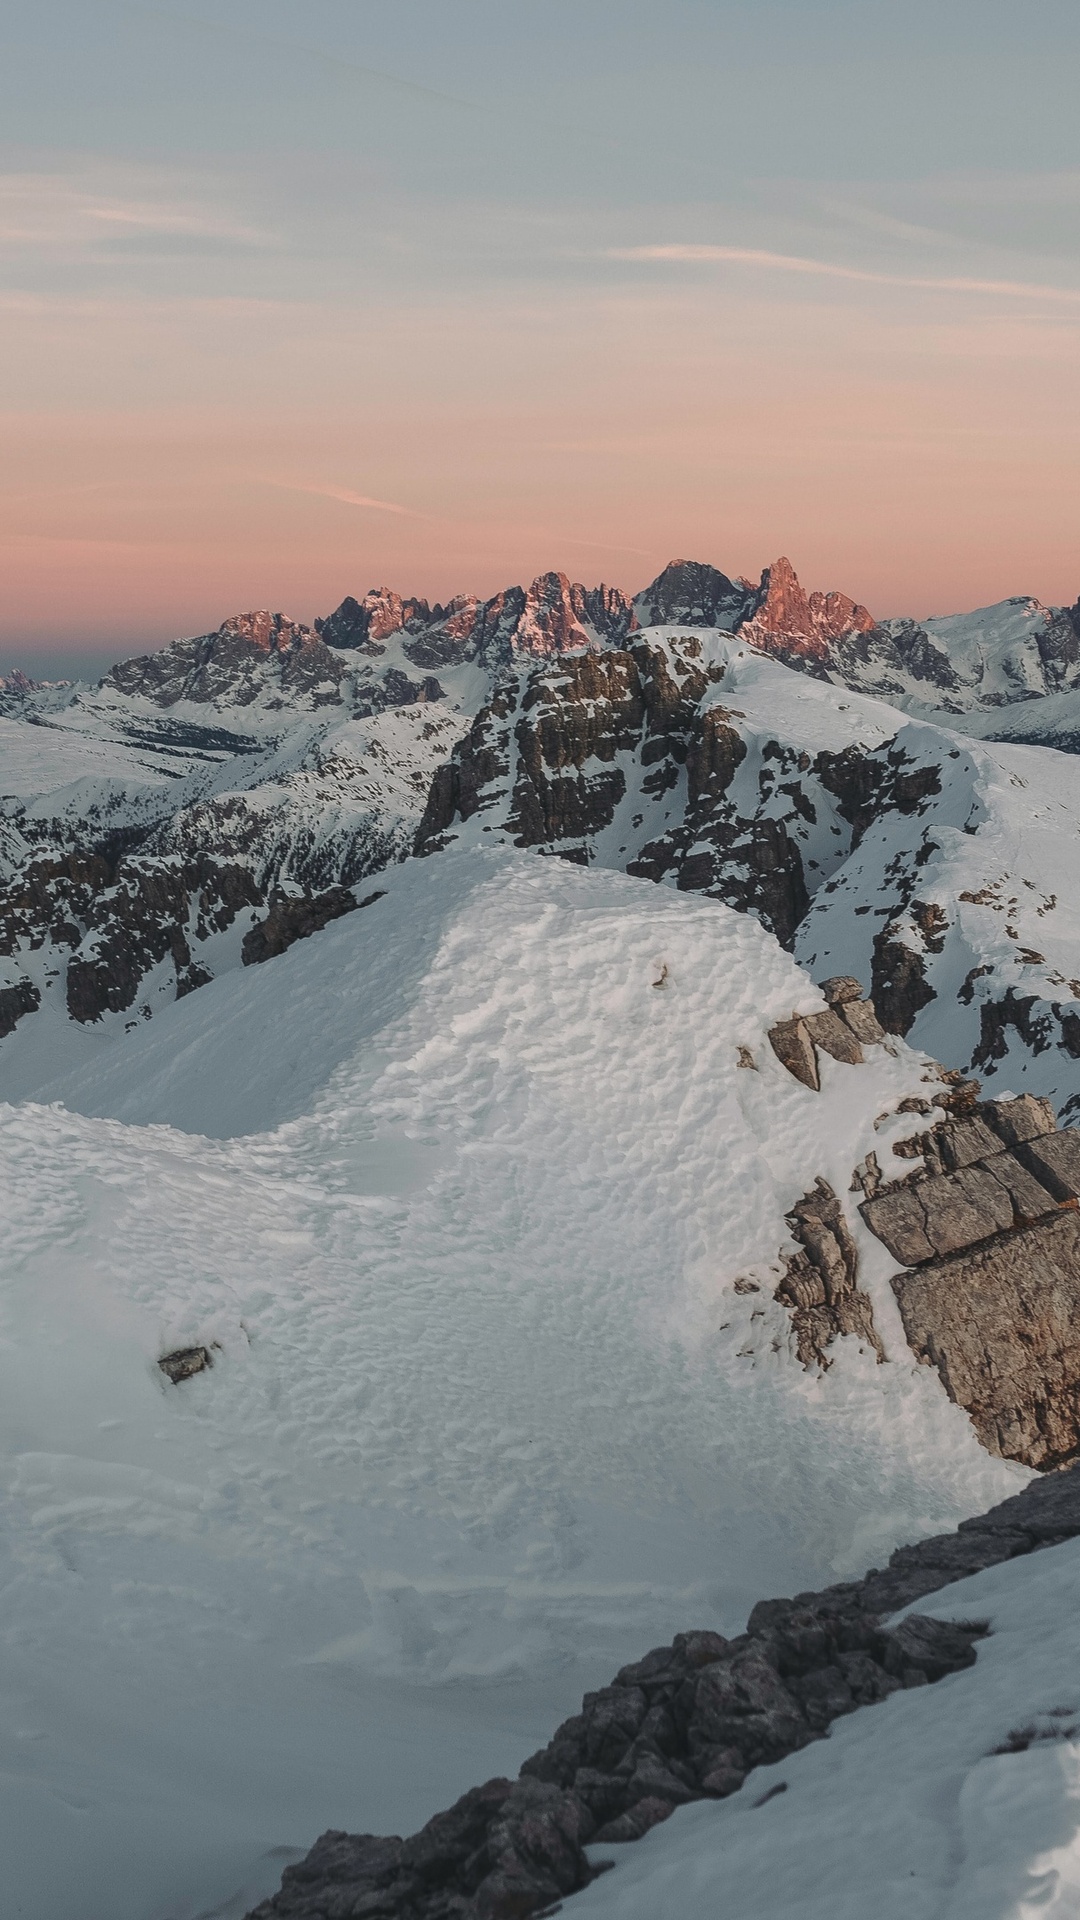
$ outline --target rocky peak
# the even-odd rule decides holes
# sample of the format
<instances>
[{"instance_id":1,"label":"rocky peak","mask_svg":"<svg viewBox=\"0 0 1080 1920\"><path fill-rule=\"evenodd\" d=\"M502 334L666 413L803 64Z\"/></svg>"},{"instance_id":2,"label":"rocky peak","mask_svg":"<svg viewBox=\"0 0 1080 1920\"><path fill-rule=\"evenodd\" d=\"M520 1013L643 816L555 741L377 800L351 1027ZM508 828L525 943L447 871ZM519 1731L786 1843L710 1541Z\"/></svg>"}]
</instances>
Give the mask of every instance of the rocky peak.
<instances>
[{"instance_id":1,"label":"rocky peak","mask_svg":"<svg viewBox=\"0 0 1080 1920\"><path fill-rule=\"evenodd\" d=\"M225 618L217 634L206 638L217 642L219 651L231 641L243 643L264 654L285 652L315 639L310 629L282 614L262 610L242 613Z\"/></svg>"},{"instance_id":2,"label":"rocky peak","mask_svg":"<svg viewBox=\"0 0 1080 1920\"><path fill-rule=\"evenodd\" d=\"M876 624L868 610L840 592L805 594L790 561L783 556L762 572L757 607L739 627L740 635L756 648L785 655L799 655L826 662L830 655L830 644L851 634L874 632Z\"/></svg>"},{"instance_id":3,"label":"rocky peak","mask_svg":"<svg viewBox=\"0 0 1080 1920\"><path fill-rule=\"evenodd\" d=\"M311 629L280 614L262 610L229 616L214 633L175 641L158 652L118 663L103 680L102 688L125 695L145 697L163 708L183 701L247 705L263 694L287 693L313 706L338 703L345 666Z\"/></svg>"},{"instance_id":4,"label":"rocky peak","mask_svg":"<svg viewBox=\"0 0 1080 1920\"><path fill-rule=\"evenodd\" d=\"M23 694L34 690L39 684L24 673L21 669L15 668L10 675L5 678L0 678L0 691L12 694Z\"/></svg>"},{"instance_id":5,"label":"rocky peak","mask_svg":"<svg viewBox=\"0 0 1080 1920\"><path fill-rule=\"evenodd\" d=\"M637 621L643 626L676 624L732 630L752 605L756 590L744 583L735 583L715 567L702 563L677 559L669 563L655 581L635 598L633 605Z\"/></svg>"},{"instance_id":6,"label":"rocky peak","mask_svg":"<svg viewBox=\"0 0 1080 1920\"><path fill-rule=\"evenodd\" d=\"M384 651L383 642L392 634L405 628L424 627L432 620L432 612L426 600L413 598L404 599L390 588L370 589L360 601L348 595L331 615L315 621L315 631L328 645L377 655Z\"/></svg>"},{"instance_id":7,"label":"rocky peak","mask_svg":"<svg viewBox=\"0 0 1080 1920\"><path fill-rule=\"evenodd\" d=\"M584 624L586 590L575 582L573 586L562 571L551 571L536 578L526 592L525 603L513 642L515 651L540 657L588 646L595 638Z\"/></svg>"}]
</instances>

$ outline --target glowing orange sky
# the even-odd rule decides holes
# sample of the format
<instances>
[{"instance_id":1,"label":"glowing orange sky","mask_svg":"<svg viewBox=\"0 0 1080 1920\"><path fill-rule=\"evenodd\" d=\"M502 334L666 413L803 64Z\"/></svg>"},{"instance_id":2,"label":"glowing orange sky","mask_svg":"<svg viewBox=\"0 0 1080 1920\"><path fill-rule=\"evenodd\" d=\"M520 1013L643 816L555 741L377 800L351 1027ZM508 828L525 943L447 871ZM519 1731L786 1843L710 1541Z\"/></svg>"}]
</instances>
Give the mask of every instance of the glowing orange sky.
<instances>
[{"instance_id":1,"label":"glowing orange sky","mask_svg":"<svg viewBox=\"0 0 1080 1920\"><path fill-rule=\"evenodd\" d=\"M1073 319L962 296L912 295L901 313L873 297L796 303L751 282L503 304L479 315L461 302L369 319L319 309L231 304L136 314L104 306L49 313L46 342L37 313L7 314L7 332L30 362L78 360L82 382L106 386L114 359L141 365L170 390L170 404L56 405L5 418L3 636L133 644L214 626L227 611L264 603L306 618L378 583L441 598L465 589L487 592L553 565L581 578L640 586L677 553L751 573L788 550L808 584L842 587L879 612L951 610L1021 591L1066 601L1080 593L1076 519L1076 395L1080 334Z\"/></svg>"},{"instance_id":2,"label":"glowing orange sky","mask_svg":"<svg viewBox=\"0 0 1080 1920\"><path fill-rule=\"evenodd\" d=\"M786 551L808 587L842 588L880 614L955 611L1019 592L1070 603L1080 592L1077 492L1080 464L1080 277L1073 254L1080 174L1057 165L1049 104L1062 51L1017 38L1002 88L1036 58L1046 112L1023 132L1001 113L991 139L982 126L998 79L957 28L938 75L953 120L934 120L918 66L895 82L889 169L868 180L853 136L888 130L887 44L859 46L846 0L822 5L820 48L776 0L754 11L725 0L712 12L675 0L662 64L644 13L619 50L621 97L637 110L605 121L581 113L616 56L598 28L568 71L555 31L578 31L560 0L520 48L481 0L465 8L489 50L438 40L446 16L426 0L401 0L432 41L406 80L386 79L425 39L360 48L356 12L328 1L318 17L330 53L312 51L313 22L293 0L229 0L215 28L164 9L79 43L84 16L69 6L63 43L41 42L42 97L78 147L12 150L0 180L0 568L0 669L50 649L101 657L214 627L230 611L265 605L307 619L376 584L442 599L462 590L488 592L551 567L637 589L676 555L751 574ZM732 103L710 124L704 34L724 17L723 71L743 61L744 124ZM800 108L810 81L846 102L847 129ZM768 124L773 178L746 171L751 132ZM32 114L14 83L6 125ZM916 13L931 37L942 15L918 3ZM283 129L281 146L263 146L267 119Z\"/></svg>"}]
</instances>

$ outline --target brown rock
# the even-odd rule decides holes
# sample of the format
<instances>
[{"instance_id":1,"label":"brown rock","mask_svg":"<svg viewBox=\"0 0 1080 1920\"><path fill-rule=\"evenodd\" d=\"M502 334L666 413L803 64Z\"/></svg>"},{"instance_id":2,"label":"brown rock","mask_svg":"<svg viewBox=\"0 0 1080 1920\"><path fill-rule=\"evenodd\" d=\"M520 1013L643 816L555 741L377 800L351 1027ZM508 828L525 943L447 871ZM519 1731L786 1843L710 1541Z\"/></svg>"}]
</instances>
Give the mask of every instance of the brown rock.
<instances>
[{"instance_id":1,"label":"brown rock","mask_svg":"<svg viewBox=\"0 0 1080 1920\"><path fill-rule=\"evenodd\" d=\"M768 1036L770 1044L777 1057L793 1076L803 1084L815 1091L820 1091L820 1081L815 1050L805 1022L797 1015L770 1030Z\"/></svg>"},{"instance_id":2,"label":"brown rock","mask_svg":"<svg viewBox=\"0 0 1080 1920\"><path fill-rule=\"evenodd\" d=\"M1007 1146L1015 1146L1056 1130L1056 1121L1053 1108L1049 1100L1029 1095L1023 1095L1008 1101L988 1101L984 1110L988 1121Z\"/></svg>"},{"instance_id":3,"label":"brown rock","mask_svg":"<svg viewBox=\"0 0 1080 1920\"><path fill-rule=\"evenodd\" d=\"M1014 1155L1006 1152L985 1160L985 1168L1010 1194L1018 1224L1026 1224L1052 1212L1057 1204L1052 1196L1019 1161Z\"/></svg>"},{"instance_id":4,"label":"brown rock","mask_svg":"<svg viewBox=\"0 0 1080 1920\"><path fill-rule=\"evenodd\" d=\"M762 572L759 604L752 618L740 625L739 632L752 645L772 652L793 653L825 661L830 655L830 642L854 632L873 632L876 623L867 610L840 592L805 594L789 560L783 556Z\"/></svg>"},{"instance_id":5,"label":"brown rock","mask_svg":"<svg viewBox=\"0 0 1080 1920\"><path fill-rule=\"evenodd\" d=\"M864 1045L878 1044L885 1039L885 1031L878 1020L872 1000L853 999L841 1004L837 1010L858 1041Z\"/></svg>"},{"instance_id":6,"label":"brown rock","mask_svg":"<svg viewBox=\"0 0 1080 1920\"><path fill-rule=\"evenodd\" d=\"M814 1188L800 1199L786 1219L794 1237L801 1245L788 1259L785 1274L773 1296L791 1309L798 1358L804 1367L829 1367L826 1349L839 1334L853 1334L873 1348L880 1361L886 1357L874 1324L872 1302L858 1287L858 1253L837 1195L827 1181L819 1177Z\"/></svg>"},{"instance_id":7,"label":"brown rock","mask_svg":"<svg viewBox=\"0 0 1080 1920\"><path fill-rule=\"evenodd\" d=\"M910 1190L924 1210L927 1235L938 1255L947 1255L974 1244L1012 1226L1014 1217L1010 1194L982 1168L967 1168L952 1174L932 1177Z\"/></svg>"},{"instance_id":8,"label":"brown rock","mask_svg":"<svg viewBox=\"0 0 1080 1920\"><path fill-rule=\"evenodd\" d=\"M821 990L829 1006L837 1006L862 1000L862 985L856 978L849 976L834 976L821 983Z\"/></svg>"},{"instance_id":9,"label":"brown rock","mask_svg":"<svg viewBox=\"0 0 1080 1920\"><path fill-rule=\"evenodd\" d=\"M892 1277L908 1342L918 1358L937 1367L950 1397L969 1412L982 1443L992 1452L1040 1469L1060 1464L1080 1453L1080 1214L1068 1208L996 1243Z\"/></svg>"},{"instance_id":10,"label":"brown rock","mask_svg":"<svg viewBox=\"0 0 1080 1920\"><path fill-rule=\"evenodd\" d=\"M940 1130L938 1137L945 1166L948 1170L953 1171L996 1156L1000 1151L1001 1139L977 1115L953 1120Z\"/></svg>"},{"instance_id":11,"label":"brown rock","mask_svg":"<svg viewBox=\"0 0 1080 1920\"><path fill-rule=\"evenodd\" d=\"M1080 1196L1080 1132L1071 1128L1059 1133L1040 1135L1020 1144L1017 1150L1017 1156L1059 1203Z\"/></svg>"},{"instance_id":12,"label":"brown rock","mask_svg":"<svg viewBox=\"0 0 1080 1920\"><path fill-rule=\"evenodd\" d=\"M848 1064L861 1064L863 1059L861 1048L851 1029L834 1008L830 1007L823 1012L805 1017L804 1024L815 1046L820 1047L838 1061Z\"/></svg>"},{"instance_id":13,"label":"brown rock","mask_svg":"<svg viewBox=\"0 0 1080 1920\"><path fill-rule=\"evenodd\" d=\"M860 1212L871 1231L881 1240L893 1257L906 1266L916 1266L933 1259L935 1250L927 1235L925 1214L912 1188L904 1188L861 1203Z\"/></svg>"},{"instance_id":14,"label":"brown rock","mask_svg":"<svg viewBox=\"0 0 1080 1920\"><path fill-rule=\"evenodd\" d=\"M202 1345L175 1350L161 1357L158 1362L159 1367L172 1383L177 1384L213 1366L212 1355L206 1347Z\"/></svg>"}]
</instances>

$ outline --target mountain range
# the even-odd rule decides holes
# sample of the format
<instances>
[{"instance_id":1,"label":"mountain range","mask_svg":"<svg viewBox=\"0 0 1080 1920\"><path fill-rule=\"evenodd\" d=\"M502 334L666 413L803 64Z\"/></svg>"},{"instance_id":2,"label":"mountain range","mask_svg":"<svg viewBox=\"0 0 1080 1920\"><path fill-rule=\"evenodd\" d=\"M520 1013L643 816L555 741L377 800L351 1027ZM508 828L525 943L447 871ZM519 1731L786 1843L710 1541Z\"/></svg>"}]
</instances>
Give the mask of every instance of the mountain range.
<instances>
[{"instance_id":1,"label":"mountain range","mask_svg":"<svg viewBox=\"0 0 1080 1920\"><path fill-rule=\"evenodd\" d=\"M1072 761L1010 758L1011 743L1073 751L1080 739L1080 612L1019 598L963 617L880 621L842 593L804 592L785 558L753 584L703 564L675 561L635 599L607 586L587 589L556 572L484 600L463 596L443 607L383 590L348 599L311 629L265 611L228 618L218 630L118 664L96 685L38 687L17 674L0 693L0 1025L15 1086L34 1084L40 1047L64 1063L63 1019L96 1038L136 1023L259 949L258 930L274 912L271 945L352 905L353 891L396 860L477 835L622 870L754 912L817 976L846 971L867 982L888 1031L909 1035L964 1071L1011 1072L1065 1104L1080 1093L1080 1007L1069 954L1071 866L1054 837L1072 832L1077 771Z\"/></svg>"},{"instance_id":2,"label":"mountain range","mask_svg":"<svg viewBox=\"0 0 1080 1920\"><path fill-rule=\"evenodd\" d=\"M241 1920L514 1920L552 1910L676 1920L735 1909L749 1920L1062 1916L1078 1885L1074 1592L1080 1542L1080 1129L1080 612L1021 598L959 617L882 621L842 593L805 593L785 559L751 582L678 560L636 597L561 576L441 607L375 590L307 626L262 610L115 666L96 686L8 679L0 693L0 1564L5 1600L0 1816L9 1903L30 1920Z\"/></svg>"}]
</instances>

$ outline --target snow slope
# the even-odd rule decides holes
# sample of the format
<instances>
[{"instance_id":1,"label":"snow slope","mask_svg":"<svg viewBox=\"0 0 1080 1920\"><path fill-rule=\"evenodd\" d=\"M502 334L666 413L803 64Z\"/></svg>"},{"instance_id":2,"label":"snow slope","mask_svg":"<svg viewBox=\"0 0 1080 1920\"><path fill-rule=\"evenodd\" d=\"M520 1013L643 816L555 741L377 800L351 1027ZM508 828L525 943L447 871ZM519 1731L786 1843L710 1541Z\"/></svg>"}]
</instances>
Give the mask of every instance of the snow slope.
<instances>
[{"instance_id":1,"label":"snow slope","mask_svg":"<svg viewBox=\"0 0 1080 1920\"><path fill-rule=\"evenodd\" d=\"M591 1848L593 1858L616 1859L616 1867L575 1898L567 1911L586 1920L713 1920L718 1913L749 1920L914 1920L1073 1920L1080 1908L1080 1633L1076 1605L1080 1544L1074 1541L980 1573L918 1603L910 1610L944 1619L989 1621L992 1632L979 1646L976 1667L837 1721L827 1739L753 1774L747 1788L727 1801L685 1807L632 1846Z\"/></svg>"},{"instance_id":2,"label":"snow slope","mask_svg":"<svg viewBox=\"0 0 1080 1920\"><path fill-rule=\"evenodd\" d=\"M893 748L912 767L936 768L940 787L906 818L891 814L872 823L845 863L818 892L795 940L796 956L819 979L841 971L869 980L874 973L873 943L883 929L917 956L931 996L916 1014L908 1036L933 1055L981 1076L993 1095L1002 1087L1049 1095L1065 1115L1080 1106L1080 981L1076 979L1080 917L1080 761L1047 749L978 742L913 722L898 731Z\"/></svg>"},{"instance_id":3,"label":"snow slope","mask_svg":"<svg viewBox=\"0 0 1080 1920\"><path fill-rule=\"evenodd\" d=\"M937 1531L1022 1485L1024 1470L986 1456L934 1373L910 1362L887 1284L889 1259L851 1214L889 1363L844 1340L822 1377L797 1368L785 1310L771 1299L788 1206L822 1174L841 1192L869 1146L895 1171L888 1144L921 1123L896 1109L934 1070L901 1043L872 1049L860 1068L826 1061L820 1096L790 1078L764 1039L776 1018L821 1005L817 990L757 922L714 903L607 873L505 851L448 853L392 870L386 897L265 966L215 980L54 1084L49 1103L0 1108L0 1207L6 1255L0 1301L0 1459L4 1598L0 1731L6 1888L25 1920L179 1920L241 1911L325 1825L407 1832L479 1777L516 1767L581 1695L628 1657L694 1623L737 1628L753 1599L861 1570L900 1541ZM154 1365L159 1354L192 1341L213 1344L214 1368L174 1388Z\"/></svg>"}]
</instances>

